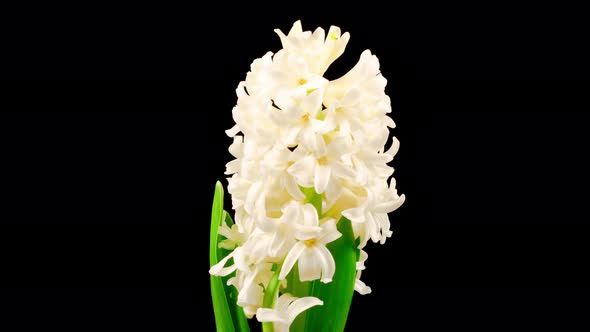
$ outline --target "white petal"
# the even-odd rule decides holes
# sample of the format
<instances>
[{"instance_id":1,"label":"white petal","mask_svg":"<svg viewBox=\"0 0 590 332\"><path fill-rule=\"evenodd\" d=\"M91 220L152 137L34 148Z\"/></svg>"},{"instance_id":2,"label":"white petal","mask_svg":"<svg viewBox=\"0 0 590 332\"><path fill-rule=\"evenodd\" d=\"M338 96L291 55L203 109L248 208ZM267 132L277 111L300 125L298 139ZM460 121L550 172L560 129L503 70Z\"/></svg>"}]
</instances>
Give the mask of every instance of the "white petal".
<instances>
[{"instance_id":1,"label":"white petal","mask_svg":"<svg viewBox=\"0 0 590 332\"><path fill-rule=\"evenodd\" d=\"M235 247L236 249L236 243L230 240L226 239L219 242L218 247L224 249L229 250L233 250Z\"/></svg>"},{"instance_id":2,"label":"white petal","mask_svg":"<svg viewBox=\"0 0 590 332\"><path fill-rule=\"evenodd\" d=\"M365 224L367 228L368 235L369 235L372 241L376 243L380 241L381 237L380 229L379 229L373 216L371 212L366 214L367 219L365 223Z\"/></svg>"},{"instance_id":3,"label":"white petal","mask_svg":"<svg viewBox=\"0 0 590 332\"><path fill-rule=\"evenodd\" d=\"M335 220L336 219L330 218L322 224L322 230L320 236L319 234L319 239L322 243L326 244L331 242L339 238L342 234L337 230Z\"/></svg>"},{"instance_id":4,"label":"white petal","mask_svg":"<svg viewBox=\"0 0 590 332\"><path fill-rule=\"evenodd\" d=\"M276 232L273 236L269 249L269 255L272 257L276 257L280 256L281 253L287 244L289 240L289 239L288 235L283 233L284 232Z\"/></svg>"},{"instance_id":5,"label":"white petal","mask_svg":"<svg viewBox=\"0 0 590 332\"><path fill-rule=\"evenodd\" d=\"M311 118L315 118L315 116L320 109L321 111L321 106L323 93L322 89L316 89L303 98L301 105L304 110L310 114Z\"/></svg>"},{"instance_id":6,"label":"white petal","mask_svg":"<svg viewBox=\"0 0 590 332\"><path fill-rule=\"evenodd\" d=\"M236 94L238 98L244 97L248 95L247 94L245 89L246 83L245 81L240 81L242 82L239 82L238 86L236 89Z\"/></svg>"},{"instance_id":7,"label":"white petal","mask_svg":"<svg viewBox=\"0 0 590 332\"><path fill-rule=\"evenodd\" d=\"M281 43L283 47L284 48L287 43L287 36L279 29L274 29L274 31L279 37L281 41Z\"/></svg>"},{"instance_id":8,"label":"white petal","mask_svg":"<svg viewBox=\"0 0 590 332\"><path fill-rule=\"evenodd\" d=\"M363 82L365 78L377 75L379 66L378 60L373 56L369 50L365 50L362 54L357 64L345 75L335 80L329 82L324 98L324 104L329 107L333 103L342 98L351 87L359 82Z\"/></svg>"},{"instance_id":9,"label":"white petal","mask_svg":"<svg viewBox=\"0 0 590 332\"><path fill-rule=\"evenodd\" d=\"M295 181L294 177L289 174L285 174L285 175L281 177L281 184L287 191L291 196L297 200L304 200L305 196L301 191L298 186L296 181Z\"/></svg>"},{"instance_id":10,"label":"white petal","mask_svg":"<svg viewBox=\"0 0 590 332\"><path fill-rule=\"evenodd\" d=\"M309 187L313 185L312 178L313 180L314 170L316 163L312 156L307 156L298 160L286 170L297 180L298 184L304 187Z\"/></svg>"},{"instance_id":11,"label":"white petal","mask_svg":"<svg viewBox=\"0 0 590 332\"><path fill-rule=\"evenodd\" d=\"M390 229L390 223L389 219L388 214L384 213L378 213L380 214L375 214L375 218L381 230L382 235L380 243L384 244L387 238L391 237L393 233Z\"/></svg>"},{"instance_id":12,"label":"white petal","mask_svg":"<svg viewBox=\"0 0 590 332\"><path fill-rule=\"evenodd\" d=\"M319 73L322 74L325 72L332 62L336 60L343 52L350 38L350 34L348 32L341 35L340 28L332 26L329 31L326 40L325 45L325 49L319 62L321 65L319 69Z\"/></svg>"},{"instance_id":13,"label":"white petal","mask_svg":"<svg viewBox=\"0 0 590 332\"><path fill-rule=\"evenodd\" d=\"M235 277L232 277L228 279L226 284L228 285L226 286L232 286L232 285L236 287L237 289L238 287L238 283L237 285L238 279L238 278L234 276Z\"/></svg>"},{"instance_id":14,"label":"white petal","mask_svg":"<svg viewBox=\"0 0 590 332\"><path fill-rule=\"evenodd\" d=\"M221 235L227 239L231 239L234 238L235 230L235 228L238 226L232 225L232 228L229 227L225 221L225 217L223 221L222 221L221 225L218 229L218 234ZM224 216L226 215L224 214L223 214Z\"/></svg>"},{"instance_id":15,"label":"white petal","mask_svg":"<svg viewBox=\"0 0 590 332\"><path fill-rule=\"evenodd\" d=\"M327 187L324 193L325 199L326 197L325 203L330 206L327 206L321 210L323 211L327 211L339 197L342 191L342 186L341 180L336 178L332 178L329 182Z\"/></svg>"},{"instance_id":16,"label":"white petal","mask_svg":"<svg viewBox=\"0 0 590 332\"><path fill-rule=\"evenodd\" d=\"M322 230L322 228L317 226L299 226L301 227L297 227L295 233L294 231L294 236L297 240L302 241L313 239L318 237L318 236Z\"/></svg>"},{"instance_id":17,"label":"white petal","mask_svg":"<svg viewBox=\"0 0 590 332\"><path fill-rule=\"evenodd\" d=\"M275 322L288 323L288 317L285 317L275 310L267 308L259 308L256 312L256 317L259 322Z\"/></svg>"},{"instance_id":18,"label":"white petal","mask_svg":"<svg viewBox=\"0 0 590 332\"><path fill-rule=\"evenodd\" d=\"M234 159L226 164L226 170L224 174L229 175L234 174L239 172L241 168L241 160L239 159Z\"/></svg>"},{"instance_id":19,"label":"white petal","mask_svg":"<svg viewBox=\"0 0 590 332\"><path fill-rule=\"evenodd\" d=\"M293 267L295 263L300 257L305 248L306 248L304 244L298 241L291 249L285 258L285 259L281 268L281 271L279 275L279 280L284 280Z\"/></svg>"},{"instance_id":20,"label":"white petal","mask_svg":"<svg viewBox=\"0 0 590 332\"><path fill-rule=\"evenodd\" d=\"M337 137L329 144L327 153L332 156L333 156L333 159L338 159L338 157L345 155L350 154L353 147L351 146L352 142L347 138L339 136L340 137Z\"/></svg>"},{"instance_id":21,"label":"white petal","mask_svg":"<svg viewBox=\"0 0 590 332\"><path fill-rule=\"evenodd\" d=\"M359 207L357 208L353 208L342 211L342 215L348 219L352 222L357 223L361 223L365 222L365 208L363 207Z\"/></svg>"},{"instance_id":22,"label":"white petal","mask_svg":"<svg viewBox=\"0 0 590 332\"><path fill-rule=\"evenodd\" d=\"M323 129L327 132L334 130L338 125L338 116L335 109L335 106L332 106L331 108L325 111L326 115L323 121L324 123L323 125Z\"/></svg>"},{"instance_id":23,"label":"white petal","mask_svg":"<svg viewBox=\"0 0 590 332\"><path fill-rule=\"evenodd\" d=\"M352 168L345 165L340 162L335 162L330 165L334 174L334 176L340 178L348 180L353 180L356 175L356 174Z\"/></svg>"},{"instance_id":24,"label":"white petal","mask_svg":"<svg viewBox=\"0 0 590 332\"><path fill-rule=\"evenodd\" d=\"M306 130L302 132L301 141L302 145L316 156L321 156L326 153L326 147L324 139L317 133L311 130Z\"/></svg>"},{"instance_id":25,"label":"white petal","mask_svg":"<svg viewBox=\"0 0 590 332\"><path fill-rule=\"evenodd\" d=\"M318 133L323 134L327 133L331 128L330 123L316 119L310 119L311 128L312 128L314 132Z\"/></svg>"},{"instance_id":26,"label":"white petal","mask_svg":"<svg viewBox=\"0 0 590 332\"><path fill-rule=\"evenodd\" d=\"M274 329L274 332L290 332L289 329L290 328L289 324L277 322L276 321L273 325Z\"/></svg>"},{"instance_id":27,"label":"white petal","mask_svg":"<svg viewBox=\"0 0 590 332\"><path fill-rule=\"evenodd\" d=\"M263 301L264 291L262 287L256 283L256 272L255 272L247 277L238 294L237 304L243 307L248 305L249 306L261 306Z\"/></svg>"},{"instance_id":28,"label":"white petal","mask_svg":"<svg viewBox=\"0 0 590 332\"><path fill-rule=\"evenodd\" d=\"M283 144L287 146L295 145L297 142L297 138L302 128L298 127L293 127L289 128L285 127L286 128L281 128L281 139Z\"/></svg>"},{"instance_id":29,"label":"white petal","mask_svg":"<svg viewBox=\"0 0 590 332\"><path fill-rule=\"evenodd\" d=\"M372 164L370 165L379 164L385 164L393 160L393 157L387 154L381 152L382 148L378 151L380 152L374 153L372 151L369 153L364 153L366 154L367 164Z\"/></svg>"},{"instance_id":30,"label":"white petal","mask_svg":"<svg viewBox=\"0 0 590 332\"><path fill-rule=\"evenodd\" d=\"M280 295L275 304L275 310L276 310L286 315L286 314L287 313L289 306L298 298L288 293L283 293L285 294Z\"/></svg>"},{"instance_id":31,"label":"white petal","mask_svg":"<svg viewBox=\"0 0 590 332\"><path fill-rule=\"evenodd\" d=\"M369 174L369 172L364 162L355 156L353 156L352 159L355 168L357 172L356 177L356 182L357 182L362 185L366 184L368 180Z\"/></svg>"},{"instance_id":32,"label":"white petal","mask_svg":"<svg viewBox=\"0 0 590 332\"><path fill-rule=\"evenodd\" d=\"M243 136L235 136L234 135L232 144L229 146L228 150L234 157L238 158L242 156L243 154Z\"/></svg>"},{"instance_id":33,"label":"white petal","mask_svg":"<svg viewBox=\"0 0 590 332\"><path fill-rule=\"evenodd\" d=\"M246 305L242 305L243 311L244 309L245 316L249 319L254 318L252 317L256 314L256 310L259 308L255 306Z\"/></svg>"},{"instance_id":34,"label":"white petal","mask_svg":"<svg viewBox=\"0 0 590 332\"><path fill-rule=\"evenodd\" d=\"M280 222L279 220L274 218L270 218L265 216L266 217L256 218L256 221L255 219L256 224L262 231L267 232L275 232L279 226Z\"/></svg>"},{"instance_id":35,"label":"white petal","mask_svg":"<svg viewBox=\"0 0 590 332\"><path fill-rule=\"evenodd\" d=\"M381 164L380 166L379 164L373 166L376 176L380 178L387 178L391 176L394 172L394 168L386 165Z\"/></svg>"},{"instance_id":36,"label":"white petal","mask_svg":"<svg viewBox=\"0 0 590 332\"><path fill-rule=\"evenodd\" d=\"M340 103L344 106L348 106L348 107L360 104L361 100L361 91L357 88L353 87L348 91L346 93L342 99L341 98Z\"/></svg>"},{"instance_id":37,"label":"white petal","mask_svg":"<svg viewBox=\"0 0 590 332\"><path fill-rule=\"evenodd\" d=\"M216 264L210 268L209 273L213 275L220 276L226 276L235 271L237 267L236 264L232 265L228 267L224 267L230 258L232 258L239 249L236 249L229 254L221 260Z\"/></svg>"},{"instance_id":38,"label":"white petal","mask_svg":"<svg viewBox=\"0 0 590 332\"><path fill-rule=\"evenodd\" d=\"M400 207L404 202L405 200L405 195L401 194L397 199L391 200L386 201L375 205L373 211L377 213L388 213L393 211Z\"/></svg>"},{"instance_id":39,"label":"white petal","mask_svg":"<svg viewBox=\"0 0 590 332\"><path fill-rule=\"evenodd\" d=\"M314 42L324 42L325 36L325 32L323 28L319 27L313 32L312 38Z\"/></svg>"},{"instance_id":40,"label":"white petal","mask_svg":"<svg viewBox=\"0 0 590 332\"><path fill-rule=\"evenodd\" d=\"M354 238L360 240L358 247L359 248L363 248L367 245L369 238L366 225L365 223L360 224L356 223L353 224Z\"/></svg>"},{"instance_id":41,"label":"white petal","mask_svg":"<svg viewBox=\"0 0 590 332\"><path fill-rule=\"evenodd\" d=\"M315 169L314 186L316 193L320 194L324 192L326 190L331 174L331 167L326 165L318 165Z\"/></svg>"},{"instance_id":42,"label":"white petal","mask_svg":"<svg viewBox=\"0 0 590 332\"><path fill-rule=\"evenodd\" d=\"M226 135L230 137L233 137L241 130L238 124L236 124L231 128L225 131Z\"/></svg>"},{"instance_id":43,"label":"white petal","mask_svg":"<svg viewBox=\"0 0 590 332\"><path fill-rule=\"evenodd\" d=\"M323 301L318 298L314 297L305 297L294 300L288 309L288 324L291 324L299 314L312 307L320 305L323 305Z\"/></svg>"},{"instance_id":44,"label":"white petal","mask_svg":"<svg viewBox=\"0 0 590 332\"><path fill-rule=\"evenodd\" d=\"M329 250L323 245L317 245L313 247L316 256L320 262L322 276L321 277L321 282L326 283L331 282L336 268L334 259Z\"/></svg>"},{"instance_id":45,"label":"white petal","mask_svg":"<svg viewBox=\"0 0 590 332\"><path fill-rule=\"evenodd\" d=\"M368 256L367 252L361 249L360 251L360 255L359 260L356 264L356 269L359 270L364 270L365 268L364 262L367 260Z\"/></svg>"},{"instance_id":46,"label":"white petal","mask_svg":"<svg viewBox=\"0 0 590 332\"><path fill-rule=\"evenodd\" d=\"M359 279L356 279L355 282L355 287L354 287L357 292L362 295L370 294L372 290L371 289L370 287L365 285L366 284Z\"/></svg>"},{"instance_id":47,"label":"white petal","mask_svg":"<svg viewBox=\"0 0 590 332\"><path fill-rule=\"evenodd\" d=\"M338 40L341 36L341 31L339 27L335 26L330 26L330 29L329 29L327 38L330 38L326 40L327 43L329 40L329 39L334 40Z\"/></svg>"},{"instance_id":48,"label":"white petal","mask_svg":"<svg viewBox=\"0 0 590 332\"><path fill-rule=\"evenodd\" d=\"M298 221L300 217L301 211L301 204L298 202L294 201L290 201L287 205L282 208L281 211L283 214L280 218L282 222L290 224L296 224Z\"/></svg>"},{"instance_id":49,"label":"white petal","mask_svg":"<svg viewBox=\"0 0 590 332\"><path fill-rule=\"evenodd\" d=\"M390 128L394 128L396 127L395 123L392 118L388 117L390 116L385 116L384 119L384 121L387 127Z\"/></svg>"},{"instance_id":50,"label":"white petal","mask_svg":"<svg viewBox=\"0 0 590 332\"><path fill-rule=\"evenodd\" d=\"M254 207L256 202L260 197L261 191L262 193L263 184L261 181L257 181L248 189L247 196L246 198L244 207L247 213L252 214L254 214Z\"/></svg>"},{"instance_id":51,"label":"white petal","mask_svg":"<svg viewBox=\"0 0 590 332\"><path fill-rule=\"evenodd\" d=\"M308 203L304 204L301 208L301 212L303 213L303 224L306 226L310 226L314 227L319 225L319 221L316 209L315 208L312 204Z\"/></svg>"},{"instance_id":52,"label":"white petal","mask_svg":"<svg viewBox=\"0 0 590 332\"><path fill-rule=\"evenodd\" d=\"M301 281L309 281L319 279L321 276L322 267L321 264L321 258L316 255L314 250L306 247L302 244L305 248L299 258L298 262L299 272L299 276Z\"/></svg>"},{"instance_id":53,"label":"white petal","mask_svg":"<svg viewBox=\"0 0 590 332\"><path fill-rule=\"evenodd\" d=\"M395 137L394 138L393 136L392 141L390 148L384 153L386 154L392 156L390 157L395 157L395 156L399 150L400 144L399 140Z\"/></svg>"},{"instance_id":54,"label":"white petal","mask_svg":"<svg viewBox=\"0 0 590 332\"><path fill-rule=\"evenodd\" d=\"M301 21L299 20L297 20L293 25L291 29L288 34L290 36L298 36L302 34L303 33Z\"/></svg>"},{"instance_id":55,"label":"white petal","mask_svg":"<svg viewBox=\"0 0 590 332\"><path fill-rule=\"evenodd\" d=\"M346 138L350 137L352 131L350 121L346 120L348 119L342 119L340 123L340 130L339 135L342 137L346 137Z\"/></svg>"}]
</instances>

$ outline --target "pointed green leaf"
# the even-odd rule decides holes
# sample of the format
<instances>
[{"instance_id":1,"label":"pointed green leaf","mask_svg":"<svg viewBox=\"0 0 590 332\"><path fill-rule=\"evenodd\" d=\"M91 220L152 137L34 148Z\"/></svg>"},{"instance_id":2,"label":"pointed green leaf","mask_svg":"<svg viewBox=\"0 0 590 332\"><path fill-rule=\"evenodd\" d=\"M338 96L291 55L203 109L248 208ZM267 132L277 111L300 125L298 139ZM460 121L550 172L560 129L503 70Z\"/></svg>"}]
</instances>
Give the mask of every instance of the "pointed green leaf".
<instances>
[{"instance_id":1,"label":"pointed green leaf","mask_svg":"<svg viewBox=\"0 0 590 332\"><path fill-rule=\"evenodd\" d=\"M237 305L237 289L232 286L228 286L227 281L236 274L234 273L224 277L210 276L212 297L216 324L218 332L248 332L250 331L247 319L243 311L243 308ZM228 255L231 251L219 248L219 242L223 239L218 235L218 230L224 220L228 226L233 225L233 221L230 215L223 209L224 191L221 183L217 181L214 195L211 219L210 248L210 267L218 263L222 258Z\"/></svg>"},{"instance_id":2,"label":"pointed green leaf","mask_svg":"<svg viewBox=\"0 0 590 332\"><path fill-rule=\"evenodd\" d=\"M216 326L218 332L234 332L235 330L226 296L225 286L221 277L210 275L211 290ZM222 184L218 181L216 183L211 215L210 244L210 267L218 263L218 229L222 221L223 213L224 215L223 206L224 192Z\"/></svg>"},{"instance_id":3,"label":"pointed green leaf","mask_svg":"<svg viewBox=\"0 0 590 332\"><path fill-rule=\"evenodd\" d=\"M318 280L312 281L308 296L313 296L320 299L325 303L321 306L317 306L310 309L306 312L305 325L305 331L340 332L344 331L345 326L353 295L356 273L357 251L351 222L343 216L338 222L337 229L343 234L340 238L328 244L327 246L334 258L336 265L336 270L331 283L324 284Z\"/></svg>"}]
</instances>

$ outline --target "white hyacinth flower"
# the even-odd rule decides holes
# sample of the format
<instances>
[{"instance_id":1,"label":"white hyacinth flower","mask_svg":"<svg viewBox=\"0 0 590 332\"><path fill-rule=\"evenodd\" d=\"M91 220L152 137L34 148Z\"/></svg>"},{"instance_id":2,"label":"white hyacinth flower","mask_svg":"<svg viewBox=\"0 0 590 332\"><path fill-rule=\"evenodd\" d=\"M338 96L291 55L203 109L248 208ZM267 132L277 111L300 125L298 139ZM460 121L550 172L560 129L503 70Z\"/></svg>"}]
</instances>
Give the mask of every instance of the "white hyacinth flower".
<instances>
[{"instance_id":1,"label":"white hyacinth flower","mask_svg":"<svg viewBox=\"0 0 590 332\"><path fill-rule=\"evenodd\" d=\"M315 208L309 204L305 204L302 209L302 216L300 220L295 220L296 224L295 237L297 241L292 247L286 256L281 270L279 276L279 280L283 280L293 267L298 261L300 281L309 281L319 279L325 283L330 282L336 269L334 259L325 245L341 237L341 233L337 231L334 219L330 219L324 222L320 225Z\"/></svg>"},{"instance_id":2,"label":"white hyacinth flower","mask_svg":"<svg viewBox=\"0 0 590 332\"><path fill-rule=\"evenodd\" d=\"M327 33L320 27L313 32L304 30L298 20L287 34L275 29L283 48L254 60L245 78L236 89L237 103L231 112L236 125L225 132L234 139L228 150L234 158L226 166L235 224L222 222L219 227L219 247L229 253L211 265L210 274L217 276L226 276L228 285L237 289L237 302L249 319L256 315L260 322L272 322L276 331L287 331L299 314L312 307L325 304L320 298L290 292L300 283L317 280L325 285L337 279L338 267L332 246L339 241L353 241L349 269L356 274L354 289L362 295L372 292L360 279L368 254L364 249L369 240L382 244L392 235L389 214L405 202L405 196L397 193L393 167L389 166L399 149L399 140L390 137L390 129L396 125L389 115L392 111L390 99L385 92L387 81L380 72L379 59L368 50L361 53L358 63L342 77L331 81L322 76L328 68L343 52L350 38L337 27L331 27ZM348 233L340 228L343 222L347 223ZM391 138L390 147L384 147Z\"/></svg>"},{"instance_id":3,"label":"white hyacinth flower","mask_svg":"<svg viewBox=\"0 0 590 332\"><path fill-rule=\"evenodd\" d=\"M344 51L350 37L349 33L341 34L340 28L332 26L328 32L327 39L323 28L318 28L312 33L309 31L303 31L301 22L297 20L286 37L282 31L276 28L275 32L279 35L282 44L285 50L300 57L306 61L316 74L323 75L331 63L339 57Z\"/></svg>"}]
</instances>

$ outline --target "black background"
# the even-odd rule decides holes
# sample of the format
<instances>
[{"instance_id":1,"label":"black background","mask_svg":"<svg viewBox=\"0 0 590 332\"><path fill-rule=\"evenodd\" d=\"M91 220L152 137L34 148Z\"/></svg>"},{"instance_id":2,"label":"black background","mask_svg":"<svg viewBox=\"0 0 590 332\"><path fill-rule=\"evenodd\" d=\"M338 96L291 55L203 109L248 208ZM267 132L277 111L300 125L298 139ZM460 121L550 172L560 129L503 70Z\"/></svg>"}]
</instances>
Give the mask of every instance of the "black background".
<instances>
[{"instance_id":1,"label":"black background","mask_svg":"<svg viewBox=\"0 0 590 332\"><path fill-rule=\"evenodd\" d=\"M281 46L272 29L287 31L297 18L307 30L336 24L352 35L347 51L327 73L328 78L338 77L355 63L363 49L369 48L379 57L392 103L401 149L394 163L399 192L407 194L407 202L391 216L395 235L384 246L370 245L365 280L373 289L372 295L354 297L348 329L413 331L451 329L456 331L556 329L563 330L588 329L588 231L587 121L589 68L585 49L587 25L579 8L549 5L455 4L395 4L389 9L365 2L350 5L280 4L254 8L249 5L161 5L75 7L54 5L21 9L16 20L3 28L4 59L0 76L13 81L3 83L0 128L2 155L2 215L0 233L1 331L49 330L74 331L209 331L214 329L208 281L208 237L210 208L215 180L223 180L224 164L230 160L226 130L232 126L231 109L236 101L234 89L244 77L252 60Z\"/></svg>"}]
</instances>

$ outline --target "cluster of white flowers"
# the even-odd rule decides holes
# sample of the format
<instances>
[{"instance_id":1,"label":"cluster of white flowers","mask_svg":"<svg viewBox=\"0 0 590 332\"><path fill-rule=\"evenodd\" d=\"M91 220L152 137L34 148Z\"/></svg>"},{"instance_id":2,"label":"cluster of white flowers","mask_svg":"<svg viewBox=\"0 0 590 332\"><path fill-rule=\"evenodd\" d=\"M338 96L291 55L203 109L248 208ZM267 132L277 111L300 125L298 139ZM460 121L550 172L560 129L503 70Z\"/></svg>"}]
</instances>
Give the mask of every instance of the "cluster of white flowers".
<instances>
[{"instance_id":1,"label":"cluster of white flowers","mask_svg":"<svg viewBox=\"0 0 590 332\"><path fill-rule=\"evenodd\" d=\"M398 195L392 169L389 165L399 148L399 141L394 138L386 151L389 130L396 125L388 115L391 111L390 100L385 93L386 80L380 73L378 59L368 50L363 52L358 63L341 78L331 81L322 77L329 65L342 54L350 36L331 26L326 36L325 30L303 31L299 20L286 35L277 29L283 48L274 54L270 52L253 62L245 80L239 83L237 90L238 101L232 112L236 125L226 133L234 140L228 150L236 158L227 164L226 174L230 175L228 188L235 213L235 223L231 228L223 224L219 233L225 237L219 246L234 251L209 270L212 274L222 276L237 272L228 282L238 289L238 302L250 319L255 313L260 321L272 321L286 328L295 316L311 306L323 304L319 299L311 297L297 299L289 294L282 294L275 309L261 308L264 295L263 285L267 285L272 275L273 263L280 267L279 280L284 280L297 262L301 282L319 279L325 284L331 281L337 267L326 245L341 236L336 227L342 215L350 220L361 251L355 289L363 295L371 291L359 278L368 254L362 250L369 240L382 243L392 234L388 214L404 203L405 195ZM310 191L321 195L321 210L307 201Z\"/></svg>"}]
</instances>

